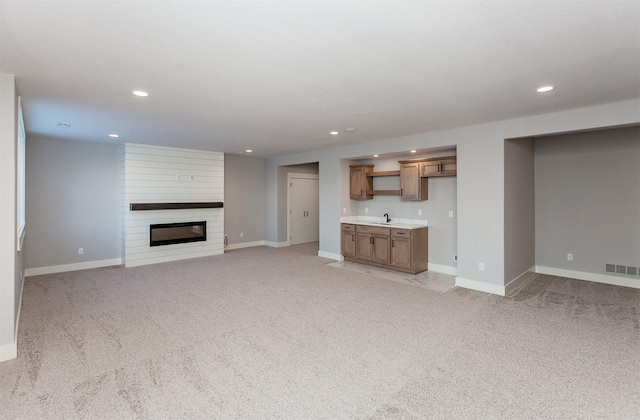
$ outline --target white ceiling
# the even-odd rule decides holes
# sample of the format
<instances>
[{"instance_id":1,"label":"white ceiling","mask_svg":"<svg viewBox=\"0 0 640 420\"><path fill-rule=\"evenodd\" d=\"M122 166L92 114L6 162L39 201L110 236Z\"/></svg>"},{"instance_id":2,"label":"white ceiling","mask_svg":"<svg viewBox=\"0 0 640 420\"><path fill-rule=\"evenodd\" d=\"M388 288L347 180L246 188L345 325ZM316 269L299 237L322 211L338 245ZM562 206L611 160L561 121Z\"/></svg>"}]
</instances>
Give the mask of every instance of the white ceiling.
<instances>
[{"instance_id":1,"label":"white ceiling","mask_svg":"<svg viewBox=\"0 0 640 420\"><path fill-rule=\"evenodd\" d=\"M133 142L237 153L249 148L262 157L372 141L461 126L632 99L640 97L640 1L364 1L0 1L0 71L16 75L18 90L23 99L27 134L99 142ZM548 94L537 94L534 89L547 83L558 87ZM149 91L150 97L138 99L129 93L136 88ZM359 128L356 133L344 133L346 127ZM120 138L112 141L107 134L118 133ZM70 128L56 126L60 122L72 124ZM339 136L329 135L330 130L340 130Z\"/></svg>"}]
</instances>

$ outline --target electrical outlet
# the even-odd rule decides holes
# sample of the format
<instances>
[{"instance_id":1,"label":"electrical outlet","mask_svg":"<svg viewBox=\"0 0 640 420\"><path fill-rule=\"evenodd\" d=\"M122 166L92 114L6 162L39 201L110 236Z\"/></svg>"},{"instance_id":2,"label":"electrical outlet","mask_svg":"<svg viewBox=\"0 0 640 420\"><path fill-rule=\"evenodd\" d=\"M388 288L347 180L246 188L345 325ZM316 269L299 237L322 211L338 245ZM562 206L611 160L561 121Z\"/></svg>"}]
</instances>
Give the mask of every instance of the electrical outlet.
<instances>
[{"instance_id":1,"label":"electrical outlet","mask_svg":"<svg viewBox=\"0 0 640 420\"><path fill-rule=\"evenodd\" d=\"M484 263L479 263L478 268L479 271L485 271L485 267Z\"/></svg>"},{"instance_id":2,"label":"electrical outlet","mask_svg":"<svg viewBox=\"0 0 640 420\"><path fill-rule=\"evenodd\" d=\"M418 209L418 216L422 216L423 212L422 214L422 209Z\"/></svg>"},{"instance_id":3,"label":"electrical outlet","mask_svg":"<svg viewBox=\"0 0 640 420\"><path fill-rule=\"evenodd\" d=\"M84 251L84 249L82 248L78 248L78 255L83 255Z\"/></svg>"},{"instance_id":4,"label":"electrical outlet","mask_svg":"<svg viewBox=\"0 0 640 420\"><path fill-rule=\"evenodd\" d=\"M365 207L365 213L368 213L369 211L368 207Z\"/></svg>"},{"instance_id":5,"label":"electrical outlet","mask_svg":"<svg viewBox=\"0 0 640 420\"><path fill-rule=\"evenodd\" d=\"M448 217L451 218L453 218L454 214L453 210L450 210L448 213Z\"/></svg>"},{"instance_id":6,"label":"electrical outlet","mask_svg":"<svg viewBox=\"0 0 640 420\"><path fill-rule=\"evenodd\" d=\"M242 238L243 238L244 235L242 231L240 234L241 239Z\"/></svg>"},{"instance_id":7,"label":"electrical outlet","mask_svg":"<svg viewBox=\"0 0 640 420\"><path fill-rule=\"evenodd\" d=\"M573 254L569 253L567 255L567 261L573 261Z\"/></svg>"},{"instance_id":8,"label":"electrical outlet","mask_svg":"<svg viewBox=\"0 0 640 420\"><path fill-rule=\"evenodd\" d=\"M346 208L343 208L343 214L346 214Z\"/></svg>"}]
</instances>

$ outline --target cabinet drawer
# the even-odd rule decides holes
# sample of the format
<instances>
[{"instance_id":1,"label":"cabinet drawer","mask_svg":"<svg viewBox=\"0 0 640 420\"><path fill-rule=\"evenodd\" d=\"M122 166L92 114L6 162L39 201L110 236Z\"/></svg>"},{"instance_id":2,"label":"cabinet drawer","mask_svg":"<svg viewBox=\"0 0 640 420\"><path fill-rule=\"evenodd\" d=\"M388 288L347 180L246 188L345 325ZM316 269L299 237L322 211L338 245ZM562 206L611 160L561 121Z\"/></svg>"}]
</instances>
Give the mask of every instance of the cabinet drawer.
<instances>
[{"instance_id":1,"label":"cabinet drawer","mask_svg":"<svg viewBox=\"0 0 640 420\"><path fill-rule=\"evenodd\" d=\"M412 231L409 229L392 228L391 231L391 235L394 236L401 237L410 238L411 236Z\"/></svg>"},{"instance_id":2,"label":"cabinet drawer","mask_svg":"<svg viewBox=\"0 0 640 420\"><path fill-rule=\"evenodd\" d=\"M386 227L369 226L365 225L357 225L357 232L360 233L365 233L377 235L384 235L389 236L390 234L390 228Z\"/></svg>"},{"instance_id":3,"label":"cabinet drawer","mask_svg":"<svg viewBox=\"0 0 640 420\"><path fill-rule=\"evenodd\" d=\"M356 228L355 225L351 224L342 224L342 230L344 231L348 231L355 232Z\"/></svg>"}]
</instances>

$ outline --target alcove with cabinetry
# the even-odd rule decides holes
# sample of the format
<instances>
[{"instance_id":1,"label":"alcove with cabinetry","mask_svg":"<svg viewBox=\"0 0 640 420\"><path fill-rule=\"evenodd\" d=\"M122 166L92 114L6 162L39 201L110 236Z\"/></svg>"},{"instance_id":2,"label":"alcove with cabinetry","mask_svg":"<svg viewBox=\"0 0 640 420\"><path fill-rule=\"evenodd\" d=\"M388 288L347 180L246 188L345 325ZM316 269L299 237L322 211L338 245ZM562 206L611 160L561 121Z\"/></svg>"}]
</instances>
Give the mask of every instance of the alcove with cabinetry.
<instances>
[{"instance_id":1,"label":"alcove with cabinetry","mask_svg":"<svg viewBox=\"0 0 640 420\"><path fill-rule=\"evenodd\" d=\"M428 199L428 178L433 177L456 176L457 172L457 165L456 156L441 157L398 161L401 169L394 171L374 172L374 164L350 165L350 198L356 200L371 200L376 195L399 195L401 200L410 201L423 201ZM395 176L400 177L400 190L374 190L374 178L382 176L388 177Z\"/></svg>"}]
</instances>

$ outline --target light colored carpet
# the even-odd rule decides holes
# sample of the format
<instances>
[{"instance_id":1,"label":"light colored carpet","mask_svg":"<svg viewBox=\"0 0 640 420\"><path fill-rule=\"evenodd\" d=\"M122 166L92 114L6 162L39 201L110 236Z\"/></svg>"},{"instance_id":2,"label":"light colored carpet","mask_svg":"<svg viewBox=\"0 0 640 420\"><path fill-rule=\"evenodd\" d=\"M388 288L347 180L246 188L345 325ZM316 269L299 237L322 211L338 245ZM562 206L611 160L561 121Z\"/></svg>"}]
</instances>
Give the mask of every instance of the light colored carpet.
<instances>
[{"instance_id":1,"label":"light colored carpet","mask_svg":"<svg viewBox=\"0 0 640 420\"><path fill-rule=\"evenodd\" d=\"M439 292L444 293L455 288L455 277L450 275L429 271L422 272L415 275L367 265L348 261L341 261L326 264L331 267L338 268L393 281L404 284L411 285Z\"/></svg>"},{"instance_id":2,"label":"light colored carpet","mask_svg":"<svg viewBox=\"0 0 640 420\"><path fill-rule=\"evenodd\" d=\"M300 419L545 418L640 418L640 290L598 284L540 275L513 297L505 298L457 288L444 294L328 266L329 260L317 257L317 243L279 249L260 247L234 251L218 256L128 269L117 267L31 277L25 283L19 338L19 359L0 363L0 419L142 418L267 418Z\"/></svg>"}]
</instances>

